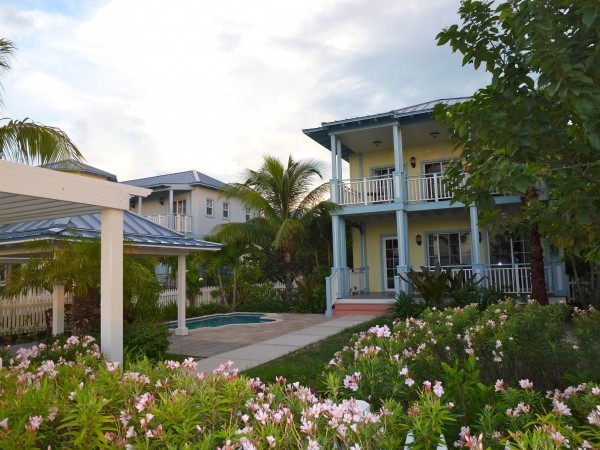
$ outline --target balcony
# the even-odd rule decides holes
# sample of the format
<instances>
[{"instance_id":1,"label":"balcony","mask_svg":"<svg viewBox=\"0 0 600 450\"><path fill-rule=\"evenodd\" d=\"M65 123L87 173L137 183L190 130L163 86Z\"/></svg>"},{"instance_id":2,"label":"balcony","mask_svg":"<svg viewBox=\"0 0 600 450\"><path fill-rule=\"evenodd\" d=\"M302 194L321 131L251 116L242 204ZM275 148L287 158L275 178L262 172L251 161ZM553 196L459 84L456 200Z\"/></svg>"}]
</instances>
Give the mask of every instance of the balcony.
<instances>
[{"instance_id":1,"label":"balcony","mask_svg":"<svg viewBox=\"0 0 600 450\"><path fill-rule=\"evenodd\" d=\"M402 192L406 193L405 201L409 203L434 202L451 199L453 195L444 183L445 173L436 173L423 175L404 177L398 176L368 177L357 179L340 180L335 187L337 191L338 204L345 206L368 205L394 202L394 188L396 180L403 180L399 189L400 197L403 197Z\"/></svg>"},{"instance_id":2,"label":"balcony","mask_svg":"<svg viewBox=\"0 0 600 450\"><path fill-rule=\"evenodd\" d=\"M146 219L158 225L171 229L176 232L183 234L187 233L191 233L192 229L192 217L187 215L173 215L173 227L170 226L170 215L152 215L150 216L145 216Z\"/></svg>"}]
</instances>

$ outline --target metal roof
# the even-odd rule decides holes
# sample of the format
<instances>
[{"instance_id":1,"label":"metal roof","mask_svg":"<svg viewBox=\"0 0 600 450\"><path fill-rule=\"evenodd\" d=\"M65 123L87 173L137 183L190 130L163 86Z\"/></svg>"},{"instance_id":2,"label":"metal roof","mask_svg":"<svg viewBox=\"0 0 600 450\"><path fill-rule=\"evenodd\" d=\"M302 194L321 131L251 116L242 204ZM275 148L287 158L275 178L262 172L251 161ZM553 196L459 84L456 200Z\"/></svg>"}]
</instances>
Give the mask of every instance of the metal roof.
<instances>
[{"instance_id":1,"label":"metal roof","mask_svg":"<svg viewBox=\"0 0 600 450\"><path fill-rule=\"evenodd\" d=\"M101 177L109 181L114 182L118 182L116 175L110 173L75 160L70 159L44 165L40 167L66 172L79 173L94 175Z\"/></svg>"},{"instance_id":2,"label":"metal roof","mask_svg":"<svg viewBox=\"0 0 600 450\"><path fill-rule=\"evenodd\" d=\"M301 130L305 134L318 143L329 150L331 143L330 134L338 130L349 130L375 124L381 125L386 123L393 124L408 125L412 122L418 122L430 116L435 106L440 103L449 106L468 101L470 97L458 97L456 98L440 99L398 109L382 113L329 122L322 122L320 127L305 129ZM342 145L343 154L347 155L351 150Z\"/></svg>"},{"instance_id":3,"label":"metal roof","mask_svg":"<svg viewBox=\"0 0 600 450\"><path fill-rule=\"evenodd\" d=\"M203 186L215 189L222 187L224 183L216 179L195 170L192 170L183 172L167 174L144 178L124 181L122 183L140 187L145 187L149 188L179 184L185 184Z\"/></svg>"},{"instance_id":4,"label":"metal roof","mask_svg":"<svg viewBox=\"0 0 600 450\"><path fill-rule=\"evenodd\" d=\"M67 237L96 238L100 236L101 224L100 214L87 214L55 219L31 221L0 226L0 246L40 239L62 238ZM123 216L124 241L135 247L164 248L172 248L194 250L217 250L221 248L222 244L191 238L185 237L178 233L153 223L142 217L128 211L124 211Z\"/></svg>"}]
</instances>

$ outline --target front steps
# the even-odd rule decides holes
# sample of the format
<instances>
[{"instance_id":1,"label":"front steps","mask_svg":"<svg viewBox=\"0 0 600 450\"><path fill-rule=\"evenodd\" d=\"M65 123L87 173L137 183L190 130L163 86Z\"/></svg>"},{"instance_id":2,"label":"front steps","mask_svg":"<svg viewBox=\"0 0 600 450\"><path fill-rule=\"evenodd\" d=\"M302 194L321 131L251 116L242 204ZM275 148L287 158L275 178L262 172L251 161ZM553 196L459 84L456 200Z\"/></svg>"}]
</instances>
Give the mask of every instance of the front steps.
<instances>
[{"instance_id":1,"label":"front steps","mask_svg":"<svg viewBox=\"0 0 600 450\"><path fill-rule=\"evenodd\" d=\"M335 316L360 315L369 315L378 316L385 315L391 303L387 302L384 303L366 302L359 303L355 302L348 303L342 300L340 300L334 304L333 315Z\"/></svg>"}]
</instances>

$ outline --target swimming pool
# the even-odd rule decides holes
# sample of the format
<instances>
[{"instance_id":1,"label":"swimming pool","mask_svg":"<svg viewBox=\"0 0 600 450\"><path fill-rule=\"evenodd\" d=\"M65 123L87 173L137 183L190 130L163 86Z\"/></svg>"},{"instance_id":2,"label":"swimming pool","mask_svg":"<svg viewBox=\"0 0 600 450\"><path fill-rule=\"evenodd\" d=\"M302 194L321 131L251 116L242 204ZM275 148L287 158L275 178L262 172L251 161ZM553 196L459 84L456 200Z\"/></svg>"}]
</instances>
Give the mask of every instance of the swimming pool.
<instances>
[{"instance_id":1,"label":"swimming pool","mask_svg":"<svg viewBox=\"0 0 600 450\"><path fill-rule=\"evenodd\" d=\"M218 314L195 318L186 319L186 325L188 329L194 329L208 327L218 327L226 325L246 324L266 323L276 321L273 319L264 317L266 314L240 313L231 313L229 314ZM177 328L177 322L170 322L168 325L169 328Z\"/></svg>"}]
</instances>

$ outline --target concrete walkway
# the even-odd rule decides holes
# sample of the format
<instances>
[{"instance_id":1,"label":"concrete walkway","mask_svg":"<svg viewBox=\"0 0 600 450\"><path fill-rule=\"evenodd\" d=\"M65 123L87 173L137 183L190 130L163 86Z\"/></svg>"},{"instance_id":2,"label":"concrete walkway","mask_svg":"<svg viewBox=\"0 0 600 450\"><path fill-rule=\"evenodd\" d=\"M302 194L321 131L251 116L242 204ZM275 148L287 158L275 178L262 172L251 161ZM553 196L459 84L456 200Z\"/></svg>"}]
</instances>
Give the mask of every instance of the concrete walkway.
<instances>
[{"instance_id":1,"label":"concrete walkway","mask_svg":"<svg viewBox=\"0 0 600 450\"><path fill-rule=\"evenodd\" d=\"M187 336L171 336L171 352L195 356L208 356L198 362L198 371L211 371L227 361L234 361L234 367L243 370L260 365L289 353L338 333L347 328L372 319L375 316L359 315L328 318L323 315L267 314L268 317L279 319L274 323L228 326L211 329L205 328L191 331Z\"/></svg>"}]
</instances>

